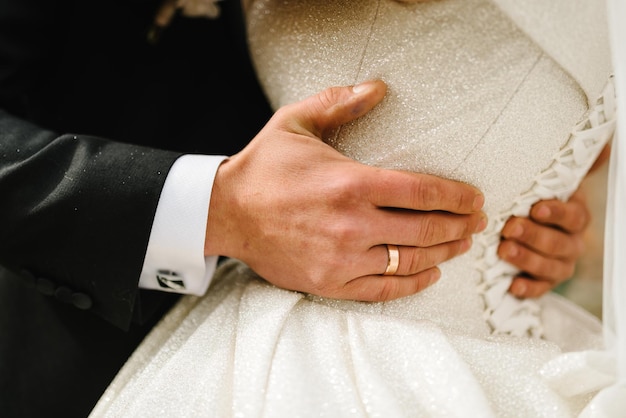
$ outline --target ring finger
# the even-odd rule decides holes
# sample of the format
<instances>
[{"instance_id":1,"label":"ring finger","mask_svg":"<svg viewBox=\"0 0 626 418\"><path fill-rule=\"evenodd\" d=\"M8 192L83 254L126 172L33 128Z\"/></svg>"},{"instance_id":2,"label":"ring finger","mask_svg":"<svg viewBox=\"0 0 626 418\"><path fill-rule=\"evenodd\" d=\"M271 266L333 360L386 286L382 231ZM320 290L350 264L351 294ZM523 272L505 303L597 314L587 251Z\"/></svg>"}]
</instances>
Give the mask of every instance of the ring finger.
<instances>
[{"instance_id":1,"label":"ring finger","mask_svg":"<svg viewBox=\"0 0 626 418\"><path fill-rule=\"evenodd\" d=\"M397 247L397 268L392 275L403 276L413 275L439 265L439 264L467 251L470 248L472 241L469 237L465 239L459 240L427 247L391 246L391 250L385 245L377 245L371 249L377 253L376 257L371 257L373 263L377 265L369 274L385 275L386 272L390 264L393 266L396 256L395 251Z\"/></svg>"}]
</instances>

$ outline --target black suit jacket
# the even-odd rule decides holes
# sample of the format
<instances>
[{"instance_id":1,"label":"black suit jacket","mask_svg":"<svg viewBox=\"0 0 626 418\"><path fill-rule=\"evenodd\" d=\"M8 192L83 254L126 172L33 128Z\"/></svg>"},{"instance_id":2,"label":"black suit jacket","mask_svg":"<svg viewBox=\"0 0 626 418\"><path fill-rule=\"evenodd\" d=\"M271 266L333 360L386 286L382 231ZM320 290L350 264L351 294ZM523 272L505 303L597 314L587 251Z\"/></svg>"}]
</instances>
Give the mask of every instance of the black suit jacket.
<instances>
[{"instance_id":1,"label":"black suit jacket","mask_svg":"<svg viewBox=\"0 0 626 418\"><path fill-rule=\"evenodd\" d=\"M146 41L159 1L146 0L3 0L0 4L0 240L0 356L0 411L11 416L39 416L57 411L62 416L84 416L132 350L175 299L160 292L137 291L137 283L159 195L170 166L183 153L233 154L242 148L266 122L271 113L248 60L239 0L220 1L222 15L215 20L177 16L154 44Z\"/></svg>"}]
</instances>

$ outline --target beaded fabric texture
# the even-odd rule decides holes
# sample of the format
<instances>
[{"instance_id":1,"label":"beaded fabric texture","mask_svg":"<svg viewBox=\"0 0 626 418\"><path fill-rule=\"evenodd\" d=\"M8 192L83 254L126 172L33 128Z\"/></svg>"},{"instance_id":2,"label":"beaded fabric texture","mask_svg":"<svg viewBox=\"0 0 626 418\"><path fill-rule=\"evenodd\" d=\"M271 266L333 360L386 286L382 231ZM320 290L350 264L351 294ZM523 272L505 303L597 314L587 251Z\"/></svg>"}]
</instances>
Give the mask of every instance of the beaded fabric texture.
<instances>
[{"instance_id":1,"label":"beaded fabric texture","mask_svg":"<svg viewBox=\"0 0 626 418\"><path fill-rule=\"evenodd\" d=\"M497 242L503 222L512 212L511 203L516 201L516 213L526 213L530 205L541 198L566 197L561 191L527 195L537 181L546 184L544 171L553 166L558 153L577 141L569 134L586 124L588 100L575 80L493 3L486 0L436 1L414 4L391 1L361 1L358 7L350 0L326 2L286 3L262 0L254 2L249 11L251 50L261 80L275 108L301 99L332 85L348 85L380 76L389 86L387 97L373 111L357 121L344 127L326 141L344 154L369 165L429 173L470 183L482 190L486 197L485 210L490 221L487 231L477 235L471 252L441 265L442 279L432 288L415 297L387 303L380 311L413 319L427 319L460 332L481 332L481 327L488 327L491 332L543 337L539 306L534 300L519 300L506 293L516 269L496 257ZM602 147L609 140L613 124L609 123L593 147L589 148L584 163L578 150L577 161L582 167L567 175L572 193ZM471 303L470 293L478 293L485 295ZM458 307L452 313L448 306Z\"/></svg>"},{"instance_id":2,"label":"beaded fabric texture","mask_svg":"<svg viewBox=\"0 0 626 418\"><path fill-rule=\"evenodd\" d=\"M321 298L272 287L239 261L231 259L219 268L205 297L184 297L139 347L103 395L92 417L172 416L337 417L523 417L570 418L578 415L594 394L588 392L569 397L554 389L541 374L542 367L565 352L601 348L602 328L596 318L555 294L527 302L512 301L513 308L505 312L501 294L510 272L493 257L502 219L546 196L566 197L574 188L613 129L610 83L603 98L596 104L600 91L589 98L587 85L560 63L569 61L571 49L561 48L558 61L515 23L498 5L563 6L567 12L586 19L589 5L600 8L601 0L526 0L440 0L422 3L405 3L389 0L251 0L246 7L251 51L261 82L275 108L308 96L332 85L346 85L381 76L389 86L387 97L368 115L344 127L326 141L344 154L370 165L431 173L474 184L486 194L485 210L491 222L486 232L477 235L470 252L441 265L442 278L420 294L384 303L365 303ZM577 372L559 364L555 367L567 377L559 382L561 387L578 388L594 382L594 374ZM591 22L583 28L592 46L602 37L602 24ZM601 87L610 75L601 67ZM582 42L574 46L574 52L587 49ZM542 17L541 10L521 14ZM594 61L579 61L583 64L602 65Z\"/></svg>"}]
</instances>

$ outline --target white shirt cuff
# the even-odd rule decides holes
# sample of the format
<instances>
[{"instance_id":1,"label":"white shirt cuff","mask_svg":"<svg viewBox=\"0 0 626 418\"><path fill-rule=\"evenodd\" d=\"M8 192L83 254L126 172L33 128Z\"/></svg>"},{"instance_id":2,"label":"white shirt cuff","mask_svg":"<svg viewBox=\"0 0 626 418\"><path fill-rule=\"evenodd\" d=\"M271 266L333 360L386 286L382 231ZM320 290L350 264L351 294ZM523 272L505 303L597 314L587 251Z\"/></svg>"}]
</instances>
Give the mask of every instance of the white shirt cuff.
<instances>
[{"instance_id":1,"label":"white shirt cuff","mask_svg":"<svg viewBox=\"0 0 626 418\"><path fill-rule=\"evenodd\" d=\"M139 288L167 291L187 294L202 295L206 292L217 264L218 256L204 257L204 250L207 220L212 187L218 167L228 157L224 156L183 155L174 163L169 172L159 199L139 282Z\"/></svg>"}]
</instances>

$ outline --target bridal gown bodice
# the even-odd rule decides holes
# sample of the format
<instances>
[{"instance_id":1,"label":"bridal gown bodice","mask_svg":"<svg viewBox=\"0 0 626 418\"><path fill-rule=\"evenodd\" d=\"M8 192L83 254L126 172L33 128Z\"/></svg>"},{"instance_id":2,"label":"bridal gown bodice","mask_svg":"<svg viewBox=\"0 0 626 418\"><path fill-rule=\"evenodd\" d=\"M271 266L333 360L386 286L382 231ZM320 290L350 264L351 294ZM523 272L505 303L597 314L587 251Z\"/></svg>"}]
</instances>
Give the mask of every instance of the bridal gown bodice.
<instances>
[{"instance_id":1,"label":"bridal gown bodice","mask_svg":"<svg viewBox=\"0 0 626 418\"><path fill-rule=\"evenodd\" d=\"M476 235L470 252L440 265L442 276L437 283L419 294L385 303L367 303L326 299L278 289L263 281L236 259L223 264L218 270L206 297L185 297L141 345L96 406L92 416L240 416L244 417L345 416L420 417L425 416L571 417L580 412L592 394L566 397L541 376L542 366L565 351L601 347L602 341L599 322L576 306L552 294L537 300L519 300L506 293L516 269L496 257L500 229L511 215L526 216L531 205L540 199L567 198L575 189L613 132L614 93L607 63L604 32L589 32L590 24L579 31L592 46L560 36L573 20L598 18L600 1L561 3L572 16L546 21L543 13L527 13L510 0L439 0L421 3L405 3L389 0L252 0L245 3L251 52L261 83L275 109L335 85L348 85L380 76L388 85L388 95L373 111L353 123L344 126L324 141L351 157L370 165L429 173L470 183L483 191L489 224L485 232ZM597 55L578 67L571 62L586 49ZM558 47L561 41L575 44L568 53ZM538 21L551 30L534 32ZM578 375L570 384L577 385L587 377ZM536 33L558 43L543 42ZM535 6L548 3L528 0Z\"/></svg>"},{"instance_id":2,"label":"bridal gown bodice","mask_svg":"<svg viewBox=\"0 0 626 418\"><path fill-rule=\"evenodd\" d=\"M476 335L503 332L538 335L544 333L536 303L518 301L506 293L515 269L495 256L501 226L513 214L526 217L531 204L541 199L569 196L609 137L612 124L607 123L603 132L596 133L591 144L587 134L577 134L575 126L587 117L588 99L576 80L489 0L435 1L411 5L395 1L329 1L285 2L278 0L258 0L249 5L248 17L251 50L261 81L274 107L297 101L332 85L348 85L380 76L390 88L384 102L358 122L344 127L328 142L344 154L370 165L429 173L470 183L485 193L485 211L490 221L487 231L477 236L471 252L441 265L442 277L438 284L416 296L365 308L408 319L426 319L456 332ZM597 127L612 117L614 103L607 103L608 117L600 107ZM575 149L577 160L563 161L564 154ZM607 96L614 94L609 86Z\"/></svg>"}]
</instances>

